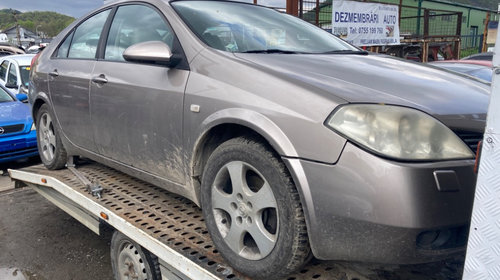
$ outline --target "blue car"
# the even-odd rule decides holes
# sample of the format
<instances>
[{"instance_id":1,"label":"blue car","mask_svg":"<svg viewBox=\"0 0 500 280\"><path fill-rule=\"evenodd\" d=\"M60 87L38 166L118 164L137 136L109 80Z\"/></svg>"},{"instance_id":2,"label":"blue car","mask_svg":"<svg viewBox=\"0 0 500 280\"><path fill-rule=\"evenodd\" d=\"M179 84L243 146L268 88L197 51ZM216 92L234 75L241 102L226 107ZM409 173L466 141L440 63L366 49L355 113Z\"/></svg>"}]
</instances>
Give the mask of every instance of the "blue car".
<instances>
[{"instance_id":1,"label":"blue car","mask_svg":"<svg viewBox=\"0 0 500 280\"><path fill-rule=\"evenodd\" d=\"M38 155L36 132L31 115L29 105L20 102L27 99L26 94L19 94L15 95L11 93L4 87L0 85L0 163L26 158Z\"/></svg>"}]
</instances>

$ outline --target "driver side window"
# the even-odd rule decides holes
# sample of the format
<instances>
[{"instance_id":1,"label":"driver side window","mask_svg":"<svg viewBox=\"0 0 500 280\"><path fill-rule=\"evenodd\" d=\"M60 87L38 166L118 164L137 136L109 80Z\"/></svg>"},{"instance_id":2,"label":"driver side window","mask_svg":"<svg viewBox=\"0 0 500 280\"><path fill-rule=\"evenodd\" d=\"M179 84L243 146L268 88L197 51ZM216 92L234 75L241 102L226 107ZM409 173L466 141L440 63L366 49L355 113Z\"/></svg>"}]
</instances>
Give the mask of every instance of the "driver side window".
<instances>
[{"instance_id":1,"label":"driver side window","mask_svg":"<svg viewBox=\"0 0 500 280\"><path fill-rule=\"evenodd\" d=\"M119 7L113 20L109 33L106 45L105 56L105 60L120 61L124 61L123 54L126 48L134 44L149 41L161 41L165 43L171 48L173 47L174 34L161 15L157 11L150 7L142 5L127 5Z\"/></svg>"}]
</instances>

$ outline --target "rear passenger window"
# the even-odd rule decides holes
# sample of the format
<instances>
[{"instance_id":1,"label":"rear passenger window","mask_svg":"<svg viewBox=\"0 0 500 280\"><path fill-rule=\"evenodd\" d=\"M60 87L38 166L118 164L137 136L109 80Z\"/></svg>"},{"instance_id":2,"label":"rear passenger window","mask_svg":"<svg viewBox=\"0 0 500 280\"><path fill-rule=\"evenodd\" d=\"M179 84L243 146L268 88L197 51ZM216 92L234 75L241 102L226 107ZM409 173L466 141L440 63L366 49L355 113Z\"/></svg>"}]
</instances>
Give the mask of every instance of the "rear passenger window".
<instances>
[{"instance_id":1,"label":"rear passenger window","mask_svg":"<svg viewBox=\"0 0 500 280\"><path fill-rule=\"evenodd\" d=\"M63 43L59 46L56 57L59 58L66 58L68 55L68 53L72 38L74 33L73 32L68 36L67 36Z\"/></svg>"},{"instance_id":2,"label":"rear passenger window","mask_svg":"<svg viewBox=\"0 0 500 280\"><path fill-rule=\"evenodd\" d=\"M71 58L80 58L93 59L96 57L96 53L99 40L105 23L110 12L110 10L106 10L88 19L80 25L77 28L74 33L69 50L68 57Z\"/></svg>"},{"instance_id":3,"label":"rear passenger window","mask_svg":"<svg viewBox=\"0 0 500 280\"><path fill-rule=\"evenodd\" d=\"M112 23L106 45L105 56L105 60L125 61L122 55L125 49L134 44L149 41L164 41L171 49L173 44L174 35L171 29L160 14L152 8L144 5L128 5L119 7Z\"/></svg>"}]
</instances>

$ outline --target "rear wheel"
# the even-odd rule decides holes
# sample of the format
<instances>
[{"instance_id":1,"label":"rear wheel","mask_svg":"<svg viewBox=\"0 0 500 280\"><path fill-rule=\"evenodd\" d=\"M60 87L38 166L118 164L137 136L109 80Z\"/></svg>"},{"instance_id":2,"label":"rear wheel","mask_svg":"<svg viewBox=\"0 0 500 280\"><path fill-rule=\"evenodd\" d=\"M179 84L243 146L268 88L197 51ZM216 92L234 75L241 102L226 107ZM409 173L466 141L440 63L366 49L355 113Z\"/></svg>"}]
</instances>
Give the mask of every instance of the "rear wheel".
<instances>
[{"instance_id":1,"label":"rear wheel","mask_svg":"<svg viewBox=\"0 0 500 280\"><path fill-rule=\"evenodd\" d=\"M62 168L65 166L67 159L67 154L65 149L62 144L59 131L54 121L55 121L48 105L44 104L40 108L37 114L37 138L39 154L44 165L49 169L53 170Z\"/></svg>"},{"instance_id":2,"label":"rear wheel","mask_svg":"<svg viewBox=\"0 0 500 280\"><path fill-rule=\"evenodd\" d=\"M111 242L111 261L115 280L161 280L161 275L157 257L153 255L120 232L116 230L113 234Z\"/></svg>"},{"instance_id":3,"label":"rear wheel","mask_svg":"<svg viewBox=\"0 0 500 280\"><path fill-rule=\"evenodd\" d=\"M243 137L229 140L218 147L210 156L203 174L202 183L202 205L206 223L214 243L225 258L234 268L250 276L260 279L273 279L283 277L301 267L308 259L310 252L304 216L298 193L284 165L279 158L271 149L255 140Z\"/></svg>"}]
</instances>

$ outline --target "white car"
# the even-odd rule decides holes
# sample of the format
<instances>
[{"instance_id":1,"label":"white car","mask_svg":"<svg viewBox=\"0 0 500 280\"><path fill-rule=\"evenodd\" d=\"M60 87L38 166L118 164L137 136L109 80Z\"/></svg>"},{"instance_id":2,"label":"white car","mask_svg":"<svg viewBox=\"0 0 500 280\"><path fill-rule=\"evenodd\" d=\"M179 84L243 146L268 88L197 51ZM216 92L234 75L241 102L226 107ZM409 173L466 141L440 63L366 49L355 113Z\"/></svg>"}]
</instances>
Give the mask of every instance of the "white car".
<instances>
[{"instance_id":1,"label":"white car","mask_svg":"<svg viewBox=\"0 0 500 280\"><path fill-rule=\"evenodd\" d=\"M32 54L23 54L21 55L15 55L5 56L0 58L0 84L11 90L12 92L19 93L28 93L29 76L31 60L36 55Z\"/></svg>"}]
</instances>

